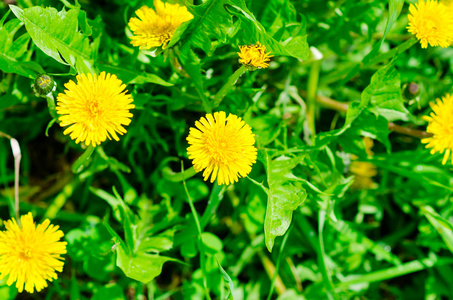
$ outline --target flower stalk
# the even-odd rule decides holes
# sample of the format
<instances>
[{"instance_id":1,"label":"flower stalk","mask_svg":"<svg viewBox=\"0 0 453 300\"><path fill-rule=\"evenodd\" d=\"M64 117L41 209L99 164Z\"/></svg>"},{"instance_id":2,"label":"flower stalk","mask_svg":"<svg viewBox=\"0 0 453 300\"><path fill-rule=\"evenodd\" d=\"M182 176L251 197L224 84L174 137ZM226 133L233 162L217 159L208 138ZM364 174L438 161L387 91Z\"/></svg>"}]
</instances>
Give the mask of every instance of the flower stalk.
<instances>
[{"instance_id":1,"label":"flower stalk","mask_svg":"<svg viewBox=\"0 0 453 300\"><path fill-rule=\"evenodd\" d=\"M240 77L246 72L247 68L245 65L241 65L241 67L234 72L229 78L226 84L218 91L213 100L211 106L213 109L219 106L221 102L228 93L234 86Z\"/></svg>"}]
</instances>

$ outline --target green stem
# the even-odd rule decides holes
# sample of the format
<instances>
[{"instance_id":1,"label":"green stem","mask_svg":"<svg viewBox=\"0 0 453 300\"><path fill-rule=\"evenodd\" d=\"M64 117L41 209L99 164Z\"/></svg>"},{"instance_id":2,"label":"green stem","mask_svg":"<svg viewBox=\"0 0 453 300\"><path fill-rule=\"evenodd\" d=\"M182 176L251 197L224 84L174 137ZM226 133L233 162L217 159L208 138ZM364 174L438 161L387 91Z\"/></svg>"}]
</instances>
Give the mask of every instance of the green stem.
<instances>
[{"instance_id":1,"label":"green stem","mask_svg":"<svg viewBox=\"0 0 453 300\"><path fill-rule=\"evenodd\" d=\"M204 95L202 90L198 89L197 90L197 91L199 95L202 100L203 107L206 113L210 114L212 113L212 109L211 104L208 98Z\"/></svg>"},{"instance_id":2,"label":"green stem","mask_svg":"<svg viewBox=\"0 0 453 300\"><path fill-rule=\"evenodd\" d=\"M307 114L308 124L312 134L311 135L313 143L316 135L315 121L315 117L316 99L318 85L319 75L321 64L321 60L314 60L311 67L308 80L307 97Z\"/></svg>"},{"instance_id":3,"label":"green stem","mask_svg":"<svg viewBox=\"0 0 453 300\"><path fill-rule=\"evenodd\" d=\"M414 37L411 37L410 39L401 44L387 52L377 56L368 63L368 65L374 65L386 60L393 58L407 50L417 43L418 40Z\"/></svg>"},{"instance_id":4,"label":"green stem","mask_svg":"<svg viewBox=\"0 0 453 300\"><path fill-rule=\"evenodd\" d=\"M54 97L52 93L49 93L46 97L48 107L49 111L50 114L53 119L58 119L58 115L56 111L56 108L55 101Z\"/></svg>"},{"instance_id":5,"label":"green stem","mask_svg":"<svg viewBox=\"0 0 453 300\"><path fill-rule=\"evenodd\" d=\"M89 145L87 149L85 151L75 162L72 167L72 172L76 174L81 172L83 169L85 164L91 156L95 148L91 145Z\"/></svg>"},{"instance_id":6,"label":"green stem","mask_svg":"<svg viewBox=\"0 0 453 300\"><path fill-rule=\"evenodd\" d=\"M228 81L218 92L214 97L211 107L214 108L218 107L223 99L235 84L238 81L239 77L243 75L247 69L243 64L242 66L233 73L230 77Z\"/></svg>"},{"instance_id":7,"label":"green stem","mask_svg":"<svg viewBox=\"0 0 453 300\"><path fill-rule=\"evenodd\" d=\"M207 285L206 269L205 264L205 257L204 245L202 239L202 235L201 228L197 212L193 204L193 202L188 191L186 183L184 177L184 168L183 161L181 161L181 172L183 179L183 185L187 196L191 211L193 215L196 225L198 233L198 246L200 253L200 263L202 271L203 277L203 283L207 299L211 300L211 299Z\"/></svg>"},{"instance_id":8,"label":"green stem","mask_svg":"<svg viewBox=\"0 0 453 300\"><path fill-rule=\"evenodd\" d=\"M166 166L162 168L162 176L167 180L173 182L180 182L185 179L188 179L192 177L197 173L193 167L193 166L185 170L184 173L176 173L168 166Z\"/></svg>"},{"instance_id":9,"label":"green stem","mask_svg":"<svg viewBox=\"0 0 453 300\"><path fill-rule=\"evenodd\" d=\"M319 233L318 238L319 244L318 263L320 266L321 271L325 287L326 287L327 293L326 292L327 299L332 300L336 299L333 295L333 283L325 262L326 261L326 257L323 236L323 231L327 213L325 208L320 209L318 214L319 218L318 222L318 231ZM327 201L329 200L324 200Z\"/></svg>"}]
</instances>

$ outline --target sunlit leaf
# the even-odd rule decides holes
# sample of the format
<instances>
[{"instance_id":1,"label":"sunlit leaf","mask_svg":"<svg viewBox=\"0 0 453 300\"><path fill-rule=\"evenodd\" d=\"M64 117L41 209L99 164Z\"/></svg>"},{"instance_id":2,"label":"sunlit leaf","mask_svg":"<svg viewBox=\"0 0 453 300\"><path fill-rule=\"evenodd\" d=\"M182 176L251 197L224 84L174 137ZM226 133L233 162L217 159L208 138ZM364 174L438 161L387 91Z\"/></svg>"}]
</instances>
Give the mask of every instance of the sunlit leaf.
<instances>
[{"instance_id":1,"label":"sunlit leaf","mask_svg":"<svg viewBox=\"0 0 453 300\"><path fill-rule=\"evenodd\" d=\"M265 237L265 243L268 250L272 251L274 241L277 236L282 236L286 231L291 223L293 211L306 200L307 193L295 176L290 171L303 160L303 157L289 158L283 156L273 160L266 154L264 157L266 163L267 179L269 187L268 192L268 200L264 225Z\"/></svg>"},{"instance_id":2,"label":"sunlit leaf","mask_svg":"<svg viewBox=\"0 0 453 300\"><path fill-rule=\"evenodd\" d=\"M61 63L69 65L73 67L80 73L94 73L93 63L91 50L88 39L78 31L78 21L79 9L75 8L68 11L63 10L59 12L54 8L50 7L45 8L38 6L28 8L23 10L17 6L11 5L9 6L18 19L23 22L34 43L45 53Z\"/></svg>"}]
</instances>

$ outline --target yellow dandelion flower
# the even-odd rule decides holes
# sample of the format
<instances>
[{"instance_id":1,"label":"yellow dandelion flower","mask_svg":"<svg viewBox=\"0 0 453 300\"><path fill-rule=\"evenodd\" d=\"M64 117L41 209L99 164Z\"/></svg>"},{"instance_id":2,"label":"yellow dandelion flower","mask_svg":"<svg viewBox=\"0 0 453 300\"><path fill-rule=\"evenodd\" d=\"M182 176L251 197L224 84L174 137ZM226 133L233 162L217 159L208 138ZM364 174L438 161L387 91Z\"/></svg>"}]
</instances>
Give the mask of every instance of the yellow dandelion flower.
<instances>
[{"instance_id":1,"label":"yellow dandelion flower","mask_svg":"<svg viewBox=\"0 0 453 300\"><path fill-rule=\"evenodd\" d=\"M444 48L449 46L453 40L453 15L450 10L444 4L434 0L419 0L417 4L411 4L409 8L410 13L408 16L409 22L408 31L416 36L420 41L422 48L427 48L428 44L431 46L440 46Z\"/></svg>"},{"instance_id":2,"label":"yellow dandelion flower","mask_svg":"<svg viewBox=\"0 0 453 300\"><path fill-rule=\"evenodd\" d=\"M154 0L154 4L155 10L145 6L136 11L137 17L132 17L128 24L134 34L131 38L131 44L134 46L138 46L142 49L148 49L161 46L165 49L168 43L174 34L177 28L183 23L193 19L193 15L189 12L186 7L175 4L164 3L160 0Z\"/></svg>"},{"instance_id":3,"label":"yellow dandelion flower","mask_svg":"<svg viewBox=\"0 0 453 300\"><path fill-rule=\"evenodd\" d=\"M28 293L33 293L35 288L38 292L47 286L47 280L52 281L58 277L55 271L61 272L64 264L64 258L59 256L66 253L66 242L61 242L60 239L64 235L58 226L51 225L49 220L46 219L42 224L35 226L32 214L28 213L29 214L21 216L21 228L17 225L15 218L4 222L7 231L0 231L0 280L8 275L7 283L10 287L16 281L16 287L20 293L25 289Z\"/></svg>"},{"instance_id":4,"label":"yellow dandelion flower","mask_svg":"<svg viewBox=\"0 0 453 300\"><path fill-rule=\"evenodd\" d=\"M421 140L421 142L427 144L425 148L431 148L431 154L438 152L442 153L445 152L442 164L446 164L447 161L452 151L453 147L453 95L447 94L441 99L437 99L435 103L431 102L430 105L433 111L429 116L425 116L422 118L429 122L427 128L427 132L433 134L433 136ZM452 163L453 161L453 155L452 157Z\"/></svg>"},{"instance_id":5,"label":"yellow dandelion flower","mask_svg":"<svg viewBox=\"0 0 453 300\"><path fill-rule=\"evenodd\" d=\"M236 52L239 56L239 63L240 63L252 69L257 68L266 68L270 65L267 63L273 55L270 55L270 52L265 53L267 51L265 46L260 44L260 41L255 44L242 46L239 46L240 52Z\"/></svg>"},{"instance_id":6,"label":"yellow dandelion flower","mask_svg":"<svg viewBox=\"0 0 453 300\"><path fill-rule=\"evenodd\" d=\"M377 170L375 165L369 162L357 161L352 161L349 167L349 171L354 175L354 181L351 187L357 190L365 190L377 188L377 184L373 181L372 177L377 176Z\"/></svg>"},{"instance_id":7,"label":"yellow dandelion flower","mask_svg":"<svg viewBox=\"0 0 453 300\"><path fill-rule=\"evenodd\" d=\"M198 172L204 169L203 176L206 182L211 174L211 184L217 178L218 184L228 184L237 182L239 177L245 177L250 173L252 165L256 162L257 154L257 150L254 146L255 140L250 126L246 124L241 118L231 114L227 117L225 112L221 111L213 114L208 114L195 123L196 128L191 127L187 140L190 145L187 149L189 158L193 160L194 169Z\"/></svg>"},{"instance_id":8,"label":"yellow dandelion flower","mask_svg":"<svg viewBox=\"0 0 453 300\"><path fill-rule=\"evenodd\" d=\"M349 172L354 175L354 181L351 187L357 190L365 190L377 188L377 184L373 181L372 177L377 176L377 169L375 165L369 162L363 161L357 161L358 157L352 154L351 156L353 160L349 166ZM374 152L371 150L374 145L374 143L372 139L368 137L364 137L363 139L365 146L365 150L368 156L374 156Z\"/></svg>"},{"instance_id":9,"label":"yellow dandelion flower","mask_svg":"<svg viewBox=\"0 0 453 300\"><path fill-rule=\"evenodd\" d=\"M83 142L87 145L96 146L107 139L112 139L119 140L117 133L121 135L127 132L123 125L130 125L132 114L128 111L134 108L133 100L130 95L126 94L125 85L114 75L103 72L98 77L91 74L83 74L76 77L77 83L73 82L72 80L65 84L66 90L58 95L56 108L62 127L69 126L63 133L70 136L76 143Z\"/></svg>"}]
</instances>

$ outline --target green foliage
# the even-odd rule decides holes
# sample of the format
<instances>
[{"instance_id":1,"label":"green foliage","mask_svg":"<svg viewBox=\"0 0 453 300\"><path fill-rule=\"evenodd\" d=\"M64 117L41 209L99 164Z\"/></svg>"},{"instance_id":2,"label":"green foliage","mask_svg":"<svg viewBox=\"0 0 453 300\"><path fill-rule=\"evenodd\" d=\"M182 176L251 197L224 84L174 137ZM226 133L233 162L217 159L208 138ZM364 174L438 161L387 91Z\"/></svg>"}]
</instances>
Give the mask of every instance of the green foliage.
<instances>
[{"instance_id":1,"label":"green foliage","mask_svg":"<svg viewBox=\"0 0 453 300\"><path fill-rule=\"evenodd\" d=\"M33 7L23 10L16 6L10 5L11 10L16 16L20 20L25 24L27 30L36 46L40 48L45 53L62 64L66 64L72 66L80 73L89 73L94 72L92 65L92 51L87 38L78 31L78 23L79 9L72 9L67 12L63 10L59 12L54 8Z\"/></svg>"},{"instance_id":2,"label":"green foliage","mask_svg":"<svg viewBox=\"0 0 453 300\"><path fill-rule=\"evenodd\" d=\"M266 165L267 175L267 180L269 187L266 191L268 195L268 199L265 222L264 221L265 242L268 250L271 252L274 244L275 237L283 235L286 231L291 223L293 211L303 203L307 196L307 194L305 190L298 181L303 181L290 172L291 170L299 164L303 159L303 157L288 158L284 156L271 160L266 152L263 159Z\"/></svg>"},{"instance_id":3,"label":"green foliage","mask_svg":"<svg viewBox=\"0 0 453 300\"><path fill-rule=\"evenodd\" d=\"M17 6L0 3L0 128L0 221L15 217L14 160L8 138L18 139L22 153L19 196L21 214L32 212L38 224L47 219L62 229L67 246L64 271L40 293L18 295L16 287L0 279L0 299L309 299L453 299L453 205L451 200L453 181L450 162L442 166L443 153L432 155L419 140L428 136L423 116L431 114L430 102L452 91L453 73L453 48L422 47L407 30L409 5L403 1L240 0L168 1L185 5L195 18L179 26L166 48L140 50L130 44L132 32L127 23L142 5L153 7L153 1L32 1L17 1ZM94 148L78 144L63 134L54 105L76 74L104 72L118 76L134 100L133 118L118 142L109 140ZM202 172L196 172L187 154L189 128L205 114L220 111L235 114L252 127L259 156L248 176L226 187L203 180ZM252 71L238 63L238 47L259 42L273 55L268 68ZM32 85L39 74L52 74L57 89L44 98L35 95ZM420 88L415 92L407 89L411 86Z\"/></svg>"},{"instance_id":4,"label":"green foliage","mask_svg":"<svg viewBox=\"0 0 453 300\"><path fill-rule=\"evenodd\" d=\"M5 15L1 22L0 35L0 69L6 72L13 72L30 78L34 78L39 73L44 71L39 65L31 61L25 62L21 62L19 59L24 56L27 49L30 38L29 34L25 33L14 40L14 37L16 33L22 26L19 20L15 19L11 20L4 24L4 20L7 15Z\"/></svg>"}]
</instances>

